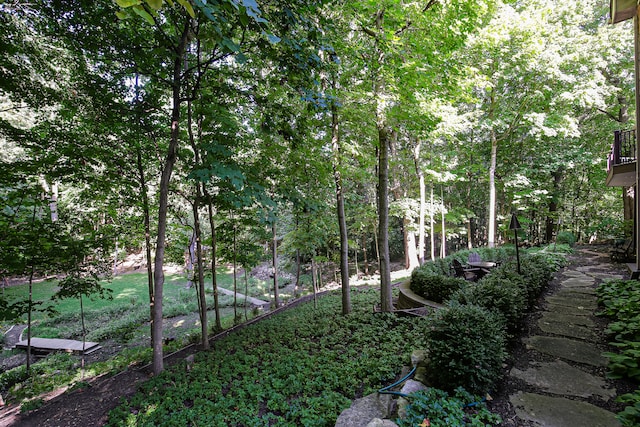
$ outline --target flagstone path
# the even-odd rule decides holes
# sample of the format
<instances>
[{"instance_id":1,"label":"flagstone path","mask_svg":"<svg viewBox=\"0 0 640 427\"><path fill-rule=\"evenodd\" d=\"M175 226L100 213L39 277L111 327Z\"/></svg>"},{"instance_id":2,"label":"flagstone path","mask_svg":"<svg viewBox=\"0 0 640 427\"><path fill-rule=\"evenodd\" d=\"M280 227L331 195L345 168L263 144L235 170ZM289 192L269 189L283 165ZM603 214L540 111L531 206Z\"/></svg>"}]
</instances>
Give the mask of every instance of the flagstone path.
<instances>
[{"instance_id":1,"label":"flagstone path","mask_svg":"<svg viewBox=\"0 0 640 427\"><path fill-rule=\"evenodd\" d=\"M558 273L559 287L545 299L537 326L530 335L523 338L527 351L526 366L515 365L509 373L511 379L523 383L519 391L508 396L518 418L529 425L555 427L582 427L586 426L611 427L621 426L613 414L597 405L615 398L617 392L605 376L607 359L601 355L607 348L606 338L597 333L595 314L597 310L595 288L605 278L623 278L619 268L609 262L608 255L583 249L576 254L584 265L570 265Z\"/></svg>"}]
</instances>

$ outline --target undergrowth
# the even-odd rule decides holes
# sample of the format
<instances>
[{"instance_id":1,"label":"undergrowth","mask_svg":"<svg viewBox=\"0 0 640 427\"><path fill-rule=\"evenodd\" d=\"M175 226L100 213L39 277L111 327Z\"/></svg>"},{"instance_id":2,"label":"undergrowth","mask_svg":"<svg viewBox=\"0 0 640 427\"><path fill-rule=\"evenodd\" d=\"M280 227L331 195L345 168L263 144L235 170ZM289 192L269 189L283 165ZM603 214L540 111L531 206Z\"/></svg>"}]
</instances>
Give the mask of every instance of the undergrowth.
<instances>
[{"instance_id":1,"label":"undergrowth","mask_svg":"<svg viewBox=\"0 0 640 427\"><path fill-rule=\"evenodd\" d=\"M400 318L390 314L373 313L372 308L379 298L379 292L354 290L352 294L353 313L346 316L339 316L340 295L336 294L320 299L316 310L311 303L283 312L231 335L215 343L210 352L197 353L194 365L188 370L183 366L168 370L144 384L139 392L127 402L111 412L108 425L216 425L239 426L243 425L314 426L332 426L341 411L350 405L352 399L371 393L393 380L414 348L425 348L423 338L413 330L426 319L416 318Z\"/></svg>"},{"instance_id":2,"label":"undergrowth","mask_svg":"<svg viewBox=\"0 0 640 427\"><path fill-rule=\"evenodd\" d=\"M615 379L628 378L640 383L640 289L636 280L610 280L599 286L597 290L598 300L602 308L601 314L613 320L606 331L612 339L611 345L618 348L618 352L609 352L604 354L609 358L608 369L608 376ZM634 392L619 396L618 401L627 404L624 410L618 414L618 418L624 427L640 426L640 388Z\"/></svg>"}]
</instances>

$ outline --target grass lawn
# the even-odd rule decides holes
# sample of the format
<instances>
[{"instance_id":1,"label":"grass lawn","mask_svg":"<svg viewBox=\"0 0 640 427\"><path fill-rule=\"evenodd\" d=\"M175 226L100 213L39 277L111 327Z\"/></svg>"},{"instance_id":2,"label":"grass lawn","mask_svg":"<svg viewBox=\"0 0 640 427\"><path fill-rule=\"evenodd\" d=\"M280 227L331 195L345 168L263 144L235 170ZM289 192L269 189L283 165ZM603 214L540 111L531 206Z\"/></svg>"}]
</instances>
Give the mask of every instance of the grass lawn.
<instances>
[{"instance_id":1,"label":"grass lawn","mask_svg":"<svg viewBox=\"0 0 640 427\"><path fill-rule=\"evenodd\" d=\"M148 316L148 288L146 273L133 273L113 277L110 282L104 282L103 286L111 291L111 299L83 298L83 305L90 333L98 327L105 328L104 321L117 320L123 323L122 316L126 317L133 323L134 319L144 323L144 318ZM33 312L34 336L65 338L77 338L81 332L80 327L80 303L78 299L51 300L57 290L58 280L50 280L33 283L33 300L38 304ZM189 314L197 311L196 287L187 288L185 275L168 273L165 277L165 284L163 293L164 317L171 317ZM23 284L3 289L4 297L9 303L24 298L28 295L28 284ZM264 298L269 296L269 284L251 277L249 281L249 294ZM233 278L230 270L222 267L217 274L218 286L233 290ZM213 308L213 294L210 276L205 282L205 289L209 306ZM219 294L221 307L233 306L233 297ZM244 281L241 276L238 280L238 293L244 293ZM57 312L52 315L41 310L49 305ZM15 321L2 323L5 330L13 323L20 323ZM94 336L95 339L110 338L106 336ZM242 306L245 299L239 299L238 304ZM20 320L26 323L26 315Z\"/></svg>"}]
</instances>

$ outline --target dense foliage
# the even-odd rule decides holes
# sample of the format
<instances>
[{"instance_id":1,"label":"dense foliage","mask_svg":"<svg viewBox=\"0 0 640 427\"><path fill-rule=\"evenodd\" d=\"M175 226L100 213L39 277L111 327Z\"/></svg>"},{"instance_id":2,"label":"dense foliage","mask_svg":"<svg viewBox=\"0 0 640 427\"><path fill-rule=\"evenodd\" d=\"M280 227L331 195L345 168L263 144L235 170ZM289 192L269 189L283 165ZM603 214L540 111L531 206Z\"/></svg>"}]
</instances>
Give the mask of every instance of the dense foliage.
<instances>
[{"instance_id":1,"label":"dense foliage","mask_svg":"<svg viewBox=\"0 0 640 427\"><path fill-rule=\"evenodd\" d=\"M448 306L434 314L429 327L425 331L430 352L430 372L435 385L449 391L460 386L478 394L489 391L500 378L503 360L506 354L506 338L517 331L527 311L531 308L543 289L548 285L554 271L567 262L564 255L550 251L551 247L541 249L522 254L520 258L522 275L517 273L517 260L503 258L505 251L482 251L485 259L500 259L503 263L477 282L457 286L458 290L451 294ZM442 289L432 284L448 283L451 278L433 271L442 271L443 261L425 264L412 274L412 289ZM465 253L457 253L448 258L462 259ZM451 285L447 290L455 289Z\"/></svg>"},{"instance_id":2,"label":"dense foliage","mask_svg":"<svg viewBox=\"0 0 640 427\"><path fill-rule=\"evenodd\" d=\"M496 313L475 305L452 304L445 309L436 311L423 330L427 339L430 359L428 374L431 378L433 385L444 390L451 391L458 387L463 387L472 393L483 395L491 391L501 377L502 364L506 357L506 340L504 322Z\"/></svg>"},{"instance_id":3,"label":"dense foliage","mask_svg":"<svg viewBox=\"0 0 640 427\"><path fill-rule=\"evenodd\" d=\"M148 425L166 426L187 423L210 425L332 426L341 411L350 405L351 399L373 392L395 378L413 350L424 346L421 336L414 333L416 327L426 321L419 318L401 318L386 314L372 313L371 307L377 299L376 291L353 291L354 312L347 316L334 316L339 300L338 294L319 299L317 311L311 303L286 311L227 337L216 343L210 352L199 352L190 370L183 365L164 373L144 384L139 392L127 402L110 413L109 426Z\"/></svg>"},{"instance_id":4,"label":"dense foliage","mask_svg":"<svg viewBox=\"0 0 640 427\"><path fill-rule=\"evenodd\" d=\"M611 280L603 283L597 288L598 301L603 308L601 314L612 320L607 330L613 340L611 344L619 351L604 353L609 358L608 369L610 378L629 378L640 383L640 289L636 280ZM640 388L634 392L620 396L618 400L628 405L623 411L618 414L618 418L624 426L637 426L640 422Z\"/></svg>"},{"instance_id":5,"label":"dense foliage","mask_svg":"<svg viewBox=\"0 0 640 427\"><path fill-rule=\"evenodd\" d=\"M407 406L405 418L397 420L398 426L403 427L413 427L426 424L432 427L482 427L500 424L502 420L499 416L488 411L484 402L484 398L472 395L461 388L456 389L452 395L442 390L430 388L424 391L415 392L410 395L411 404Z\"/></svg>"},{"instance_id":6,"label":"dense foliage","mask_svg":"<svg viewBox=\"0 0 640 427\"><path fill-rule=\"evenodd\" d=\"M425 269L417 268L412 273L410 286L412 291L421 296L429 300L439 303L449 299L452 294L458 290L464 288L467 284L465 279L438 274Z\"/></svg>"}]
</instances>

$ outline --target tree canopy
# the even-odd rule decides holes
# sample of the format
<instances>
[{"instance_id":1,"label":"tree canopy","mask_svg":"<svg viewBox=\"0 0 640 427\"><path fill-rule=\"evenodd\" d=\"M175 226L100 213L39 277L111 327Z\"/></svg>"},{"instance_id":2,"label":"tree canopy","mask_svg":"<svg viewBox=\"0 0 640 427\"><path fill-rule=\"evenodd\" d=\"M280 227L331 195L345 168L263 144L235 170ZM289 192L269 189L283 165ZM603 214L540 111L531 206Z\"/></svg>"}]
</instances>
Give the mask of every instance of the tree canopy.
<instances>
[{"instance_id":1,"label":"tree canopy","mask_svg":"<svg viewBox=\"0 0 640 427\"><path fill-rule=\"evenodd\" d=\"M200 245L196 265L204 273L207 247L222 261L256 265L256 248L263 247L262 261L272 259L275 272L280 256L305 264L321 258L342 268L341 283L348 291L349 263L363 261L360 270L380 271L382 310L391 310L390 269L394 260L407 267L451 250L504 243L510 213L518 213L530 245L552 240L560 227L583 241L619 237L624 225L622 190L605 186L606 155L616 129L634 129L632 30L628 24L608 26L606 3L590 0L578 4L547 0L508 2L493 0L358 1L152 0L37 0L29 2L8 1L0 4L0 274L6 277L59 270L78 275L76 255L55 249L84 241L81 252L108 261L116 249L145 250L149 259L149 288L155 372L162 370L162 296L165 262L179 260L196 239ZM203 345L206 340L206 295L202 289ZM342 312L349 313L347 297Z\"/></svg>"}]
</instances>

